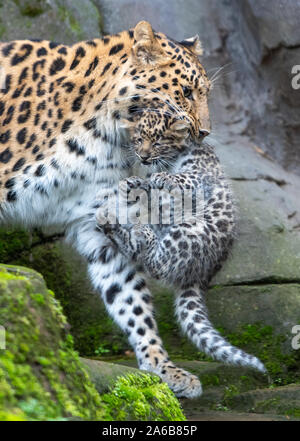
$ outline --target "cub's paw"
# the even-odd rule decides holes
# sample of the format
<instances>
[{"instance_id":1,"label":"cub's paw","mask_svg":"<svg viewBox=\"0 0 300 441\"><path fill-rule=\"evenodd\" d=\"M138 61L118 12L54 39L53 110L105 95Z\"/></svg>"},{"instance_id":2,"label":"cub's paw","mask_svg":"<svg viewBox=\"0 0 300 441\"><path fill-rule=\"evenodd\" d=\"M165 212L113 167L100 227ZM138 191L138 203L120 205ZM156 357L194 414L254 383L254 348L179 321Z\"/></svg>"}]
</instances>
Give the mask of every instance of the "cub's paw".
<instances>
[{"instance_id":1,"label":"cub's paw","mask_svg":"<svg viewBox=\"0 0 300 441\"><path fill-rule=\"evenodd\" d=\"M162 172L160 173L156 173L152 174L150 180L150 184L151 188L159 189L163 190L170 191L174 189L181 189L181 185L176 176L170 174L166 172Z\"/></svg>"},{"instance_id":2,"label":"cub's paw","mask_svg":"<svg viewBox=\"0 0 300 441\"><path fill-rule=\"evenodd\" d=\"M141 188L142 189L148 190L149 186L148 181L144 179L137 176L132 176L120 182L120 186L122 193L127 193L131 190L133 189L137 189Z\"/></svg>"}]
</instances>

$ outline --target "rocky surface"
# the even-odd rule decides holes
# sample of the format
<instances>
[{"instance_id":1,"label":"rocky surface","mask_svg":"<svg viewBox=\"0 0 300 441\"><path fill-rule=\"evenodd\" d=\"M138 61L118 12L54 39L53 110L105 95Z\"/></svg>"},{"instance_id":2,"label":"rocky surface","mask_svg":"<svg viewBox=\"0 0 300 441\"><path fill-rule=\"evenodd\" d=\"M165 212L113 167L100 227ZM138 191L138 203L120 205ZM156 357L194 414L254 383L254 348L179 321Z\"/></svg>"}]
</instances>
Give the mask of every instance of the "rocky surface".
<instances>
[{"instance_id":1,"label":"rocky surface","mask_svg":"<svg viewBox=\"0 0 300 441\"><path fill-rule=\"evenodd\" d=\"M0 40L7 41L18 39L45 39L70 44L82 40L101 36L101 17L92 0L84 0L84 8L81 0L9 0L0 3Z\"/></svg>"}]
</instances>

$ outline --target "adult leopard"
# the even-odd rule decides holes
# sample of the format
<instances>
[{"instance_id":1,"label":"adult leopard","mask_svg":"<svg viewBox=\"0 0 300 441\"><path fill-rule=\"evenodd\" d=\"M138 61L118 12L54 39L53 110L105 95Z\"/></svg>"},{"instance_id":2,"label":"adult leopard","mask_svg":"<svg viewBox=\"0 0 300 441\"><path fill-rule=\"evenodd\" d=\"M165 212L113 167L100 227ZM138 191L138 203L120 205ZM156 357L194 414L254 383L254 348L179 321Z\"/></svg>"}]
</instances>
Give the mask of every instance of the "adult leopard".
<instances>
[{"instance_id":1,"label":"adult leopard","mask_svg":"<svg viewBox=\"0 0 300 441\"><path fill-rule=\"evenodd\" d=\"M109 239L95 231L95 212L99 206L94 199L98 191L113 186L119 181L134 174L145 175L148 151L139 150L139 163L128 140L128 126L137 121L140 110L148 110L150 116L157 108L187 122L191 137L205 137L210 131L207 100L210 83L198 58L201 48L198 36L179 43L160 33L154 32L148 22L142 21L135 28L115 35L83 42L70 46L44 41L16 41L0 44L0 66L5 76L4 87L0 92L0 142L1 190L0 221L10 227L20 225L27 228L57 225L65 229L66 237L87 260L93 286L101 294L110 314L127 334L141 366L143 362L143 349L146 343L151 345L151 361L147 366L158 373L158 368L168 357L158 336L153 336L150 342L145 341L145 327L151 328L152 323L147 321L133 333L122 317L122 304L114 299L122 297L123 292L131 292L124 300L131 307L135 315L148 308L150 294L142 274L118 252L111 248ZM173 367L159 373L166 382L183 396L197 396L202 390L197 378L187 373L181 379ZM180 150L174 142L161 156L178 155ZM122 284L114 282L114 274L122 275ZM175 125L173 132L183 130Z\"/></svg>"}]
</instances>

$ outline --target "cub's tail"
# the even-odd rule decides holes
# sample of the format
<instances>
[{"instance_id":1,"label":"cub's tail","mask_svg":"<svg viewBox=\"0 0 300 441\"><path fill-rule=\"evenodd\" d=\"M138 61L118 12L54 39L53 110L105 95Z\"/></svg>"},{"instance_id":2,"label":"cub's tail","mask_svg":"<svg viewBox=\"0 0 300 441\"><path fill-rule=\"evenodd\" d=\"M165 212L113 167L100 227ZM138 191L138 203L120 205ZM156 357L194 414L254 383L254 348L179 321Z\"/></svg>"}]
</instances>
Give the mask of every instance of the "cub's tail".
<instances>
[{"instance_id":1,"label":"cub's tail","mask_svg":"<svg viewBox=\"0 0 300 441\"><path fill-rule=\"evenodd\" d=\"M262 362L257 358L233 346L216 331L208 318L207 309L205 305L203 296L198 287L194 286L190 288L180 290L175 302L176 311L176 315L184 331L192 342L202 351L213 358L227 364L246 366L253 368L265 373L266 369Z\"/></svg>"}]
</instances>

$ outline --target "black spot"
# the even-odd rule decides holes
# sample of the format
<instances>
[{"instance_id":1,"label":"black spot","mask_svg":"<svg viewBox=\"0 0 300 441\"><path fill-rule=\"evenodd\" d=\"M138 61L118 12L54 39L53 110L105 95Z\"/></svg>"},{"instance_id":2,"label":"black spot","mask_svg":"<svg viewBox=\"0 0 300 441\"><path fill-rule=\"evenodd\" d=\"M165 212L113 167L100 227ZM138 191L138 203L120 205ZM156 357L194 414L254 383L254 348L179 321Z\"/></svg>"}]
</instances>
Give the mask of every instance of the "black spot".
<instances>
[{"instance_id":1,"label":"black spot","mask_svg":"<svg viewBox=\"0 0 300 441\"><path fill-rule=\"evenodd\" d=\"M10 130L7 130L7 131L1 134L0 135L0 143L4 144L8 142L10 138L10 132L11 134Z\"/></svg>"},{"instance_id":2,"label":"black spot","mask_svg":"<svg viewBox=\"0 0 300 441\"><path fill-rule=\"evenodd\" d=\"M18 171L20 170L25 163L25 161L26 163L25 158L20 158L15 164L12 169L13 172Z\"/></svg>"},{"instance_id":3,"label":"black spot","mask_svg":"<svg viewBox=\"0 0 300 441\"><path fill-rule=\"evenodd\" d=\"M96 128L96 118L94 118L96 117L92 118L84 123L84 127L88 130L91 130Z\"/></svg>"},{"instance_id":4,"label":"black spot","mask_svg":"<svg viewBox=\"0 0 300 441\"><path fill-rule=\"evenodd\" d=\"M44 165L42 164L38 166L35 172L35 176L39 177L43 177L41 176L45 175L46 169Z\"/></svg>"},{"instance_id":5,"label":"black spot","mask_svg":"<svg viewBox=\"0 0 300 441\"><path fill-rule=\"evenodd\" d=\"M133 299L132 296L130 296L126 299L126 303L129 305L131 305L133 303Z\"/></svg>"},{"instance_id":6,"label":"black spot","mask_svg":"<svg viewBox=\"0 0 300 441\"><path fill-rule=\"evenodd\" d=\"M55 138L53 139L49 142L49 148L52 148L56 143L57 142Z\"/></svg>"},{"instance_id":7,"label":"black spot","mask_svg":"<svg viewBox=\"0 0 300 441\"><path fill-rule=\"evenodd\" d=\"M33 46L29 44L23 44L20 49L19 53L16 53L11 60L11 65L14 66L24 61L31 53L33 49Z\"/></svg>"},{"instance_id":8,"label":"black spot","mask_svg":"<svg viewBox=\"0 0 300 441\"><path fill-rule=\"evenodd\" d=\"M97 66L99 62L99 60L97 56L96 56L92 62L90 64L88 69L85 74L85 77L89 76Z\"/></svg>"},{"instance_id":9,"label":"black spot","mask_svg":"<svg viewBox=\"0 0 300 441\"><path fill-rule=\"evenodd\" d=\"M129 319L128 322L128 326L133 327L135 326L135 323L133 319Z\"/></svg>"},{"instance_id":10,"label":"black spot","mask_svg":"<svg viewBox=\"0 0 300 441\"><path fill-rule=\"evenodd\" d=\"M68 119L67 121L66 119L62 126L61 132L64 133L68 131L73 123L73 121Z\"/></svg>"},{"instance_id":11,"label":"black spot","mask_svg":"<svg viewBox=\"0 0 300 441\"><path fill-rule=\"evenodd\" d=\"M150 295L146 294L145 293L142 297L142 300L147 304L149 304L151 299Z\"/></svg>"},{"instance_id":12,"label":"black spot","mask_svg":"<svg viewBox=\"0 0 300 441\"><path fill-rule=\"evenodd\" d=\"M37 50L37 56L39 57L47 55L48 52L47 51L45 48L41 48Z\"/></svg>"},{"instance_id":13,"label":"black spot","mask_svg":"<svg viewBox=\"0 0 300 441\"><path fill-rule=\"evenodd\" d=\"M148 82L151 83L155 81L156 80L156 76L152 75L149 79Z\"/></svg>"},{"instance_id":14,"label":"black spot","mask_svg":"<svg viewBox=\"0 0 300 441\"><path fill-rule=\"evenodd\" d=\"M59 43L55 42L50 42L49 44L49 48L52 49L53 49L59 46Z\"/></svg>"},{"instance_id":15,"label":"black spot","mask_svg":"<svg viewBox=\"0 0 300 441\"><path fill-rule=\"evenodd\" d=\"M85 55L86 53L83 47L79 46L76 51L75 58L74 58L72 63L70 67L70 70L72 70L76 67L77 67L81 60Z\"/></svg>"},{"instance_id":16,"label":"black spot","mask_svg":"<svg viewBox=\"0 0 300 441\"><path fill-rule=\"evenodd\" d=\"M28 67L25 67L22 71L19 77L18 82L19 86L27 77L28 73Z\"/></svg>"},{"instance_id":17,"label":"black spot","mask_svg":"<svg viewBox=\"0 0 300 441\"><path fill-rule=\"evenodd\" d=\"M193 302L195 301L190 301L187 305L187 309L189 310L193 310L193 309L197 308L197 303Z\"/></svg>"},{"instance_id":18,"label":"black spot","mask_svg":"<svg viewBox=\"0 0 300 441\"><path fill-rule=\"evenodd\" d=\"M24 128L20 130L17 134L16 138L19 143L20 144L24 144L26 139L27 134L27 130L28 129Z\"/></svg>"},{"instance_id":19,"label":"black spot","mask_svg":"<svg viewBox=\"0 0 300 441\"><path fill-rule=\"evenodd\" d=\"M143 328L138 328L137 331L138 334L142 336L145 335L145 329Z\"/></svg>"},{"instance_id":20,"label":"black spot","mask_svg":"<svg viewBox=\"0 0 300 441\"><path fill-rule=\"evenodd\" d=\"M115 110L112 115L113 118L119 120L121 117L120 112L116 110Z\"/></svg>"},{"instance_id":21,"label":"black spot","mask_svg":"<svg viewBox=\"0 0 300 441\"><path fill-rule=\"evenodd\" d=\"M4 163L8 163L12 157L13 156L9 148L6 149L2 152L0 154L0 162Z\"/></svg>"},{"instance_id":22,"label":"black spot","mask_svg":"<svg viewBox=\"0 0 300 441\"><path fill-rule=\"evenodd\" d=\"M143 309L139 306L135 306L137 307L134 307L133 312L135 315L139 315L143 313Z\"/></svg>"},{"instance_id":23,"label":"black spot","mask_svg":"<svg viewBox=\"0 0 300 441\"><path fill-rule=\"evenodd\" d=\"M126 92L127 91L127 87L124 87L120 89L119 94L119 95L123 96Z\"/></svg>"},{"instance_id":24,"label":"black spot","mask_svg":"<svg viewBox=\"0 0 300 441\"><path fill-rule=\"evenodd\" d=\"M81 108L82 103L83 99L83 95L79 95L73 102L72 106L72 110L75 111L79 111Z\"/></svg>"},{"instance_id":25,"label":"black spot","mask_svg":"<svg viewBox=\"0 0 300 441\"><path fill-rule=\"evenodd\" d=\"M110 56L115 54L122 50L124 48L124 44L123 43L119 43L119 44L112 46L112 47L109 52L109 54Z\"/></svg>"},{"instance_id":26,"label":"black spot","mask_svg":"<svg viewBox=\"0 0 300 441\"><path fill-rule=\"evenodd\" d=\"M6 181L5 186L5 188L9 189L13 187L14 187L15 183L15 178L10 178L10 179Z\"/></svg>"},{"instance_id":27,"label":"black spot","mask_svg":"<svg viewBox=\"0 0 300 441\"><path fill-rule=\"evenodd\" d=\"M5 108L5 103L1 101L0 102L0 116L2 116L4 112Z\"/></svg>"},{"instance_id":28,"label":"black spot","mask_svg":"<svg viewBox=\"0 0 300 441\"><path fill-rule=\"evenodd\" d=\"M67 146L68 146L71 153L75 153L78 155L83 155L85 154L85 150L84 147L80 146L76 140L72 139L66 141Z\"/></svg>"},{"instance_id":29,"label":"black spot","mask_svg":"<svg viewBox=\"0 0 300 441\"><path fill-rule=\"evenodd\" d=\"M112 64L111 62L110 62L106 64L101 74L102 77L107 71L108 71Z\"/></svg>"},{"instance_id":30,"label":"black spot","mask_svg":"<svg viewBox=\"0 0 300 441\"><path fill-rule=\"evenodd\" d=\"M121 287L118 283L115 283L110 286L110 287L106 292L106 299L108 304L112 304L114 301L116 296L120 291L121 293L122 288Z\"/></svg>"},{"instance_id":31,"label":"black spot","mask_svg":"<svg viewBox=\"0 0 300 441\"><path fill-rule=\"evenodd\" d=\"M12 202L16 201L17 197L17 193L14 191L9 191L7 194L7 200L8 202Z\"/></svg>"},{"instance_id":32,"label":"black spot","mask_svg":"<svg viewBox=\"0 0 300 441\"><path fill-rule=\"evenodd\" d=\"M19 115L18 118L18 123L20 123L21 124L26 122L29 118L31 114L31 102L29 101L23 101L21 105L20 106L19 111L24 113Z\"/></svg>"},{"instance_id":33,"label":"black spot","mask_svg":"<svg viewBox=\"0 0 300 441\"><path fill-rule=\"evenodd\" d=\"M58 53L65 55L67 55L67 49L65 47L61 47L58 51Z\"/></svg>"},{"instance_id":34,"label":"black spot","mask_svg":"<svg viewBox=\"0 0 300 441\"><path fill-rule=\"evenodd\" d=\"M64 87L67 93L71 93L73 90L75 86L75 84L71 82L67 82L63 84L62 87Z\"/></svg>"},{"instance_id":35,"label":"black spot","mask_svg":"<svg viewBox=\"0 0 300 441\"><path fill-rule=\"evenodd\" d=\"M11 51L14 49L15 45L15 43L10 43L6 45L2 48L2 53L5 57L10 55Z\"/></svg>"},{"instance_id":36,"label":"black spot","mask_svg":"<svg viewBox=\"0 0 300 441\"><path fill-rule=\"evenodd\" d=\"M152 319L150 317L146 317L144 321L147 326L151 329L155 328L154 327L154 325Z\"/></svg>"},{"instance_id":37,"label":"black spot","mask_svg":"<svg viewBox=\"0 0 300 441\"><path fill-rule=\"evenodd\" d=\"M136 283L134 287L134 289L139 291L143 289L146 285L145 280L142 279L142 280Z\"/></svg>"},{"instance_id":38,"label":"black spot","mask_svg":"<svg viewBox=\"0 0 300 441\"><path fill-rule=\"evenodd\" d=\"M136 271L135 270L131 270L128 274L125 280L125 283L127 283L131 281L134 277L136 273Z\"/></svg>"}]
</instances>

